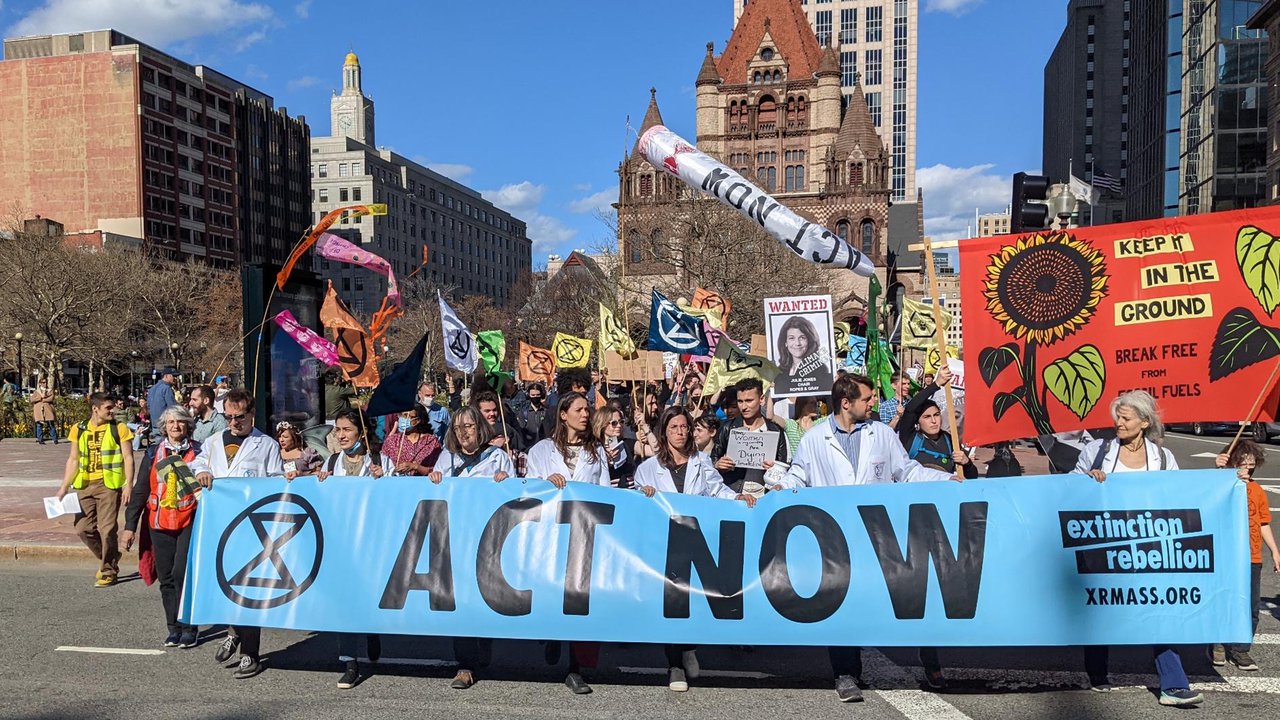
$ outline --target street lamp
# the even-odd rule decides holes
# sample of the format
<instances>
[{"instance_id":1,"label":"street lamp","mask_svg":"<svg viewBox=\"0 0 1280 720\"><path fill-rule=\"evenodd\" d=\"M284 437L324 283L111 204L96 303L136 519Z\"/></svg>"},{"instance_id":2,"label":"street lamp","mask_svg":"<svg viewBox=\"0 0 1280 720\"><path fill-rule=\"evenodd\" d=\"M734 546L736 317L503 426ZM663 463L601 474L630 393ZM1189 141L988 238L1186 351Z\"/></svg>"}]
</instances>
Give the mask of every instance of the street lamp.
<instances>
[{"instance_id":1,"label":"street lamp","mask_svg":"<svg viewBox=\"0 0 1280 720\"><path fill-rule=\"evenodd\" d=\"M181 375L180 360L178 353L179 345L180 344L175 341L170 343L171 356L174 362L176 374Z\"/></svg>"},{"instance_id":2,"label":"street lamp","mask_svg":"<svg viewBox=\"0 0 1280 720\"><path fill-rule=\"evenodd\" d=\"M23 372L22 345L23 337L23 333L17 332L13 335L17 345L17 356L18 374L19 392L21 392L21 384L25 382Z\"/></svg>"},{"instance_id":3,"label":"street lamp","mask_svg":"<svg viewBox=\"0 0 1280 720\"><path fill-rule=\"evenodd\" d=\"M131 377L130 392L131 397L137 397L137 386L138 364L139 352L135 349L130 352L131 359L130 374Z\"/></svg>"},{"instance_id":4,"label":"street lamp","mask_svg":"<svg viewBox=\"0 0 1280 720\"><path fill-rule=\"evenodd\" d=\"M201 363L207 367L207 360L206 356L207 350L207 346L205 341L201 341L199 344L200 351ZM202 369L201 374L201 384L204 385L207 381L207 373L205 369Z\"/></svg>"}]
</instances>

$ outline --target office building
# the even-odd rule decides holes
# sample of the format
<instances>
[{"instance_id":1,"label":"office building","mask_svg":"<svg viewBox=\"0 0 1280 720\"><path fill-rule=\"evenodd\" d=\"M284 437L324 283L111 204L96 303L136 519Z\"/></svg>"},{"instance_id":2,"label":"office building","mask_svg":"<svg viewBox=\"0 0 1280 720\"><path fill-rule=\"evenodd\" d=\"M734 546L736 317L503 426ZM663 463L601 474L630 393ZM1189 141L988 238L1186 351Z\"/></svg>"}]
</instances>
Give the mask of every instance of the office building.
<instances>
[{"instance_id":1,"label":"office building","mask_svg":"<svg viewBox=\"0 0 1280 720\"><path fill-rule=\"evenodd\" d=\"M1265 31L1249 26L1249 19L1261 9L1261 0L1130 0L1132 75L1130 99L1130 160L1125 187L1127 220L1253 207L1267 199L1267 81L1268 41Z\"/></svg>"},{"instance_id":2,"label":"office building","mask_svg":"<svg viewBox=\"0 0 1280 720\"><path fill-rule=\"evenodd\" d=\"M461 295L483 294L501 306L510 300L513 286L525 279L531 268L531 246L525 223L482 198L480 193L384 147L376 147L374 101L364 94L360 61L355 53L348 53L344 61L342 90L331 97L331 135L311 138L312 211L316 222L333 209L354 204L385 203L389 207L387 216L343 217L329 230L387 259L399 279L421 271L432 281ZM386 292L386 281L365 269L316 258L317 273L331 280L357 314L375 312Z\"/></svg>"},{"instance_id":3,"label":"office building","mask_svg":"<svg viewBox=\"0 0 1280 720\"><path fill-rule=\"evenodd\" d=\"M1070 174L1092 184L1099 175L1100 202L1094 207L1080 205L1080 223L1085 225L1124 221L1125 200L1122 192L1116 192L1112 180L1122 187L1128 176L1130 75L1130 0L1071 0L1067 5L1067 23L1044 70L1044 117L1042 171L1055 183L1068 181Z\"/></svg>"},{"instance_id":4,"label":"office building","mask_svg":"<svg viewBox=\"0 0 1280 720\"><path fill-rule=\"evenodd\" d=\"M275 108L271 97L208 67L189 64L113 30L5 39L0 71L0 89L7 101L0 105L0 194L17 202L25 213L57 218L70 234L93 231L137 239L152 253L171 260L199 259L221 268L237 267L244 258L279 257L308 227L305 119Z\"/></svg>"},{"instance_id":5,"label":"office building","mask_svg":"<svg viewBox=\"0 0 1280 720\"><path fill-rule=\"evenodd\" d=\"M1266 198L1269 203L1274 204L1280 201L1280 92L1275 90L1280 87L1280 0L1265 0L1258 11L1248 20L1249 29L1264 31L1268 38L1268 54L1263 69L1267 86L1273 90L1267 93L1267 133Z\"/></svg>"},{"instance_id":6,"label":"office building","mask_svg":"<svg viewBox=\"0 0 1280 720\"><path fill-rule=\"evenodd\" d=\"M977 232L976 237L988 237L996 235L1009 234L1010 230L1011 217L1009 212L1001 213L990 213L977 216Z\"/></svg>"}]
</instances>

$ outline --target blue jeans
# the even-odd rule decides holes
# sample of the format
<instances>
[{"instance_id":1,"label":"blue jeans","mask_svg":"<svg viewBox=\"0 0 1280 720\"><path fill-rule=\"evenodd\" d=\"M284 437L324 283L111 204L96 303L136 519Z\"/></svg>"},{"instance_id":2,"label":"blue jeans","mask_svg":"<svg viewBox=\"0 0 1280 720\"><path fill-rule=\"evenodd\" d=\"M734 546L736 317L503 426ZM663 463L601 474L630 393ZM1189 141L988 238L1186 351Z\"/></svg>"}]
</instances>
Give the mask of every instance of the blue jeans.
<instances>
[{"instance_id":1,"label":"blue jeans","mask_svg":"<svg viewBox=\"0 0 1280 720\"><path fill-rule=\"evenodd\" d=\"M1189 681L1183 668L1180 656L1175 648L1168 645L1158 645L1153 647L1156 667L1162 691L1189 688ZM1092 682L1098 683L1106 681L1108 671L1109 648L1105 646L1088 646L1084 648L1086 670Z\"/></svg>"},{"instance_id":2,"label":"blue jeans","mask_svg":"<svg viewBox=\"0 0 1280 720\"><path fill-rule=\"evenodd\" d=\"M35 433L37 441L42 443L45 442L45 432L46 430L55 444L58 442L58 435L55 423L52 421L39 421L35 423Z\"/></svg>"}]
</instances>

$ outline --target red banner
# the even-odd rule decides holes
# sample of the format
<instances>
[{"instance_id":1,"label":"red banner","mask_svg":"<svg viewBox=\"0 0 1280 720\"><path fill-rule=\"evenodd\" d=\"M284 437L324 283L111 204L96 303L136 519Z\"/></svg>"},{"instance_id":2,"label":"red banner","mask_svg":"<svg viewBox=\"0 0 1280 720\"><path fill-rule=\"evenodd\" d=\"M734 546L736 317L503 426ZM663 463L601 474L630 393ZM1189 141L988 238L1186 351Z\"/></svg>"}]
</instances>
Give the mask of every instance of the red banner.
<instances>
[{"instance_id":1,"label":"red banner","mask_svg":"<svg viewBox=\"0 0 1280 720\"><path fill-rule=\"evenodd\" d=\"M1256 209L970 240L959 243L967 383L964 428L965 441L977 445L1047 433L1113 426L1109 403L1122 392L1141 388L1155 396L1164 422L1243 421L1260 394L1270 394L1255 419L1274 421L1278 403L1275 387L1266 387L1280 356L1280 318L1272 319L1280 303L1280 206Z\"/></svg>"}]
</instances>

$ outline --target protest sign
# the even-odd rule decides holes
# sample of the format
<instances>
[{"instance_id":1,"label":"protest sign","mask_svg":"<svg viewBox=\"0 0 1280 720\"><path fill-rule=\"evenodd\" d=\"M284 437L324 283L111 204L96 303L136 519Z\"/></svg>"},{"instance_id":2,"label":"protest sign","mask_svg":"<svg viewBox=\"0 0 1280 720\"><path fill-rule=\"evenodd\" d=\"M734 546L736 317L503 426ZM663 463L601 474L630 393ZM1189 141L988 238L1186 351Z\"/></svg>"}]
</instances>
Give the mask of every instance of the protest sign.
<instances>
[{"instance_id":1,"label":"protest sign","mask_svg":"<svg viewBox=\"0 0 1280 720\"><path fill-rule=\"evenodd\" d=\"M932 303L926 303L903 297L903 313L900 337L901 344L905 347L925 350L937 347L936 330L937 326ZM943 299L940 303L942 323L944 331L951 325L952 316L946 309L946 303Z\"/></svg>"},{"instance_id":2,"label":"protest sign","mask_svg":"<svg viewBox=\"0 0 1280 720\"><path fill-rule=\"evenodd\" d=\"M551 349L556 359L557 368L577 368L586 367L589 363L593 341L573 336L566 333L557 332L554 337Z\"/></svg>"},{"instance_id":3,"label":"protest sign","mask_svg":"<svg viewBox=\"0 0 1280 720\"><path fill-rule=\"evenodd\" d=\"M780 433L773 431L755 432L739 428L730 431L725 456L733 460L737 468L762 470L764 460L774 458Z\"/></svg>"},{"instance_id":4,"label":"protest sign","mask_svg":"<svg viewBox=\"0 0 1280 720\"><path fill-rule=\"evenodd\" d=\"M313 478L223 478L204 492L198 505L181 608L183 622L334 632L656 643L905 646L1020 646L1245 642L1251 637L1249 559L1245 488L1229 469L1118 474L1102 484L1065 475L976 482L884 484L765 494L753 509L741 502L660 492L656 497L576 482L559 491L543 480L492 482L448 478L438 484L402 476Z\"/></svg>"},{"instance_id":5,"label":"protest sign","mask_svg":"<svg viewBox=\"0 0 1280 720\"><path fill-rule=\"evenodd\" d=\"M960 243L962 300L965 308L966 361L975 379L968 387L966 438L971 444L1110 426L1109 400L1127 390L1144 389L1156 397L1164 422L1243 420L1251 399L1270 394L1256 419L1275 420L1277 400L1272 372L1280 355L1280 324L1272 319L1280 301L1280 210L1273 207L969 240Z\"/></svg>"},{"instance_id":6,"label":"protest sign","mask_svg":"<svg viewBox=\"0 0 1280 720\"><path fill-rule=\"evenodd\" d=\"M666 378L663 359L663 353L654 351L638 351L633 358L625 358L615 352L607 351L603 353L604 366L610 382L660 380Z\"/></svg>"},{"instance_id":7,"label":"protest sign","mask_svg":"<svg viewBox=\"0 0 1280 720\"><path fill-rule=\"evenodd\" d=\"M830 393L834 377L834 362L831 299L829 295L765 298L765 325L769 359L775 363L781 371L775 382L774 397L824 396Z\"/></svg>"},{"instance_id":8,"label":"protest sign","mask_svg":"<svg viewBox=\"0 0 1280 720\"><path fill-rule=\"evenodd\" d=\"M520 380L526 382L540 382L547 386L552 383L555 373L555 363L554 356L550 350L529 345L523 341L520 341L517 371Z\"/></svg>"},{"instance_id":9,"label":"protest sign","mask_svg":"<svg viewBox=\"0 0 1280 720\"><path fill-rule=\"evenodd\" d=\"M750 341L750 345L749 354L755 356L762 357L766 357L768 353L768 345L766 336L761 334L752 334Z\"/></svg>"}]
</instances>

